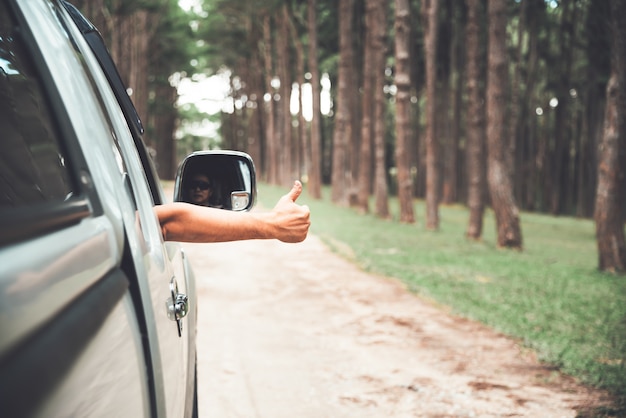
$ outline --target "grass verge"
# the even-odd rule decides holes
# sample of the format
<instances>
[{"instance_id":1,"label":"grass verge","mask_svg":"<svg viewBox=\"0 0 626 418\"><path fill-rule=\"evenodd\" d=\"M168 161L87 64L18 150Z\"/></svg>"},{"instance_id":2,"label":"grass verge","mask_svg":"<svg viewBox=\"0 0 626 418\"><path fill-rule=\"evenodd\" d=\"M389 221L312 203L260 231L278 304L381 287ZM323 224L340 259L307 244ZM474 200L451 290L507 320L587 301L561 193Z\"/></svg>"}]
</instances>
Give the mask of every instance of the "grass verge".
<instances>
[{"instance_id":1,"label":"grass verge","mask_svg":"<svg viewBox=\"0 0 626 418\"><path fill-rule=\"evenodd\" d=\"M425 231L424 225L425 207L422 201L415 201L416 224L400 224L397 220L399 211L397 201L392 199L389 206L396 219L382 220L372 215L359 215L354 209L338 207L330 203L330 191L325 188L323 199L318 201L309 198L305 190L297 203L308 204L312 212L311 232L317 235L332 249L351 259L366 271L402 279L413 292L447 306L456 314L482 322L501 332L520 340L522 344L535 350L541 360L554 366L588 384L608 390L616 395L620 409L626 411L626 278L598 272L594 224L589 220L525 213L521 214L524 252L496 249L495 219L489 210L485 216L482 242L468 241L464 236L468 220L468 210L461 206L440 206L440 230L436 232ZM259 183L259 204L271 208L286 189Z\"/></svg>"}]
</instances>

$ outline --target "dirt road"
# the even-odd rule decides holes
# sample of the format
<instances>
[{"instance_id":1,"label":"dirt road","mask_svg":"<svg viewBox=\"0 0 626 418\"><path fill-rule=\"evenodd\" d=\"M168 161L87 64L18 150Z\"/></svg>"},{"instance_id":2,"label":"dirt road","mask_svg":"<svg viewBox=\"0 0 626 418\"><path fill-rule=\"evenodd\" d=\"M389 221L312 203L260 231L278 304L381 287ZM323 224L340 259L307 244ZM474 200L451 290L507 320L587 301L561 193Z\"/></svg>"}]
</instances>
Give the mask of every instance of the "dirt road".
<instances>
[{"instance_id":1,"label":"dirt road","mask_svg":"<svg viewBox=\"0 0 626 418\"><path fill-rule=\"evenodd\" d=\"M394 417L576 417L576 411L597 403L599 395L576 385L574 381L538 364L530 353L520 349L516 342L473 322L450 315L443 309L413 296L397 281L367 274L332 253L313 235L302 244L293 245L272 241L255 241L220 244L197 244L184 246L195 266L199 295L198 371L200 417L205 418L241 417L246 418Z\"/></svg>"}]
</instances>

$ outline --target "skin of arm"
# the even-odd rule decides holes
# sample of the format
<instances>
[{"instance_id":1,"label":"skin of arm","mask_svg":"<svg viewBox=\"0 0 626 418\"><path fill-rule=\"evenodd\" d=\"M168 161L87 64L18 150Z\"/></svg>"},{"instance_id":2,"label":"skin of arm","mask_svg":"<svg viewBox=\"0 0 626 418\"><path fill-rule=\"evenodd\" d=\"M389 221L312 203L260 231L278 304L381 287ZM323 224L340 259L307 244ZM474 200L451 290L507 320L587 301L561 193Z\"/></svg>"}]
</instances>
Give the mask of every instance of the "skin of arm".
<instances>
[{"instance_id":1,"label":"skin of arm","mask_svg":"<svg viewBox=\"0 0 626 418\"><path fill-rule=\"evenodd\" d=\"M299 205L295 203L302 191L302 184L296 180L292 189L278 201L272 211L263 213L249 212L234 212L208 207L204 207L186 203L178 202L156 206L154 209L160 223L164 239L168 241L190 242L197 243L220 242L255 239L277 239L284 242L294 243L303 241L307 235L310 224L310 211L307 205Z\"/></svg>"}]
</instances>

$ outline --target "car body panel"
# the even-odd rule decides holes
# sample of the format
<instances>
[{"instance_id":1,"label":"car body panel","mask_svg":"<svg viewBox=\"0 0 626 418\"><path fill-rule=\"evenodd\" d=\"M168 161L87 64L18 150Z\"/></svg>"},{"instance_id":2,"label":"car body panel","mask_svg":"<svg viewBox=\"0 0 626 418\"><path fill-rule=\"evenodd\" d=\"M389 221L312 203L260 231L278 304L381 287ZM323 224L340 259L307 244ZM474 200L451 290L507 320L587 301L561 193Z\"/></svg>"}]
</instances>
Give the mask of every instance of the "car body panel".
<instances>
[{"instance_id":1,"label":"car body panel","mask_svg":"<svg viewBox=\"0 0 626 418\"><path fill-rule=\"evenodd\" d=\"M106 217L86 220L77 225L56 232L36 240L31 240L0 251L0 266L2 266L2 279L0 283L0 317L3 323L14 325L2 329L2 338L0 338L0 355L5 353L19 341L42 325L113 268L118 262L118 249L116 243L112 238L112 228Z\"/></svg>"},{"instance_id":2,"label":"car body panel","mask_svg":"<svg viewBox=\"0 0 626 418\"><path fill-rule=\"evenodd\" d=\"M0 328L0 407L3 412L40 416L145 416L170 417L189 416L193 409L195 365L195 295L189 295L194 306L186 317L180 335L178 324L169 317L170 282L176 281L179 292L195 292L191 270L178 243L165 243L153 209L155 196L163 196L157 179L147 177L154 172L139 155L138 144L110 85L98 61L61 3L53 0L16 0L10 3L16 12L39 67L50 76L47 91L63 109L56 109L60 122L75 140L85 166L75 167L83 189L92 189L91 214L74 225L0 248ZM38 372L47 377L30 390ZM49 351L51 363L44 360ZM38 371L28 364L40 365ZM15 374L21 376L11 383Z\"/></svg>"}]
</instances>

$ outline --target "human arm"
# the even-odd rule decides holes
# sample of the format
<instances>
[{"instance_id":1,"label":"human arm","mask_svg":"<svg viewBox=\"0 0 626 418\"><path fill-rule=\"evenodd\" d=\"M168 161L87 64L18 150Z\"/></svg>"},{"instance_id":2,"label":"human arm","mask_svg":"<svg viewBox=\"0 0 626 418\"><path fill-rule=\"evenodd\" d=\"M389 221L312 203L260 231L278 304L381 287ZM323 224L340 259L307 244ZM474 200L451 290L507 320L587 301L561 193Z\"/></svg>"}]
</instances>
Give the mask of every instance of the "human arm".
<instances>
[{"instance_id":1,"label":"human arm","mask_svg":"<svg viewBox=\"0 0 626 418\"><path fill-rule=\"evenodd\" d=\"M306 238L310 224L310 209L305 205L299 205L295 203L302 191L302 186L300 182L296 181L292 189L278 201L272 211L266 212L235 212L183 203L172 203L156 206L154 209L160 223L164 239L170 241L193 242L221 242L254 239L277 239L284 242L300 242Z\"/></svg>"}]
</instances>

